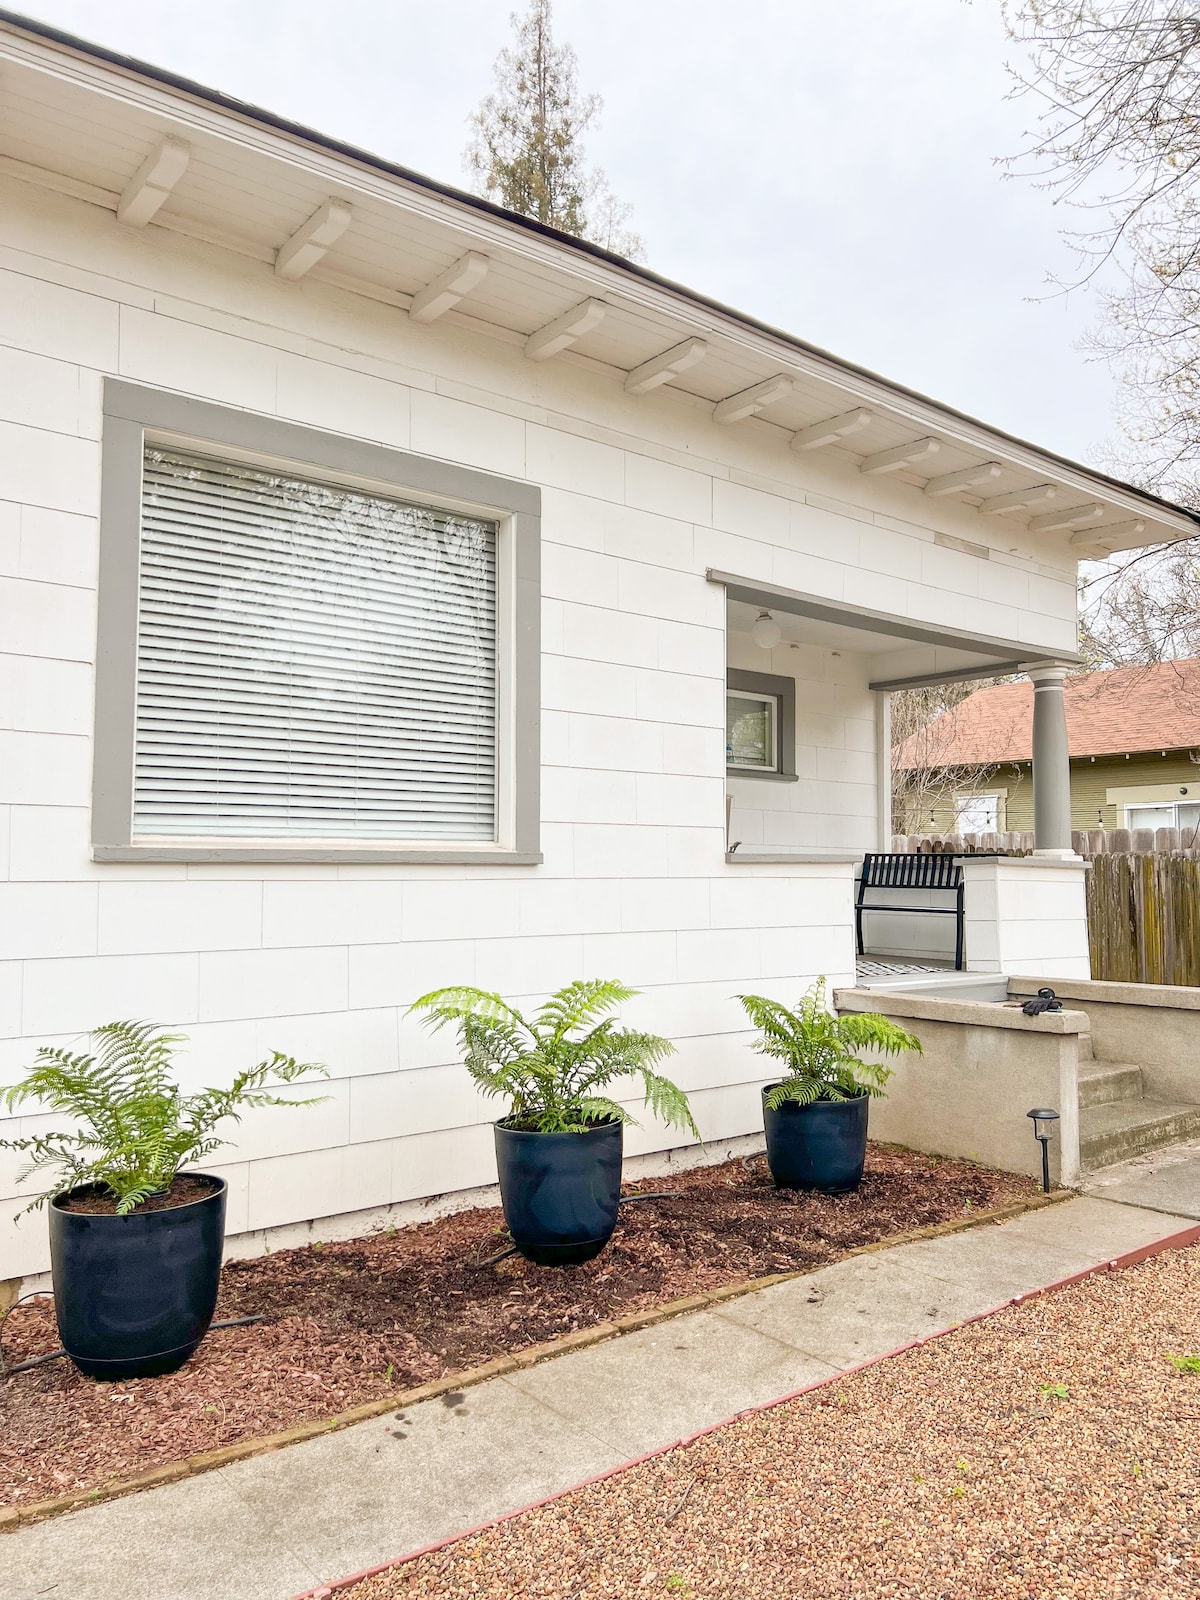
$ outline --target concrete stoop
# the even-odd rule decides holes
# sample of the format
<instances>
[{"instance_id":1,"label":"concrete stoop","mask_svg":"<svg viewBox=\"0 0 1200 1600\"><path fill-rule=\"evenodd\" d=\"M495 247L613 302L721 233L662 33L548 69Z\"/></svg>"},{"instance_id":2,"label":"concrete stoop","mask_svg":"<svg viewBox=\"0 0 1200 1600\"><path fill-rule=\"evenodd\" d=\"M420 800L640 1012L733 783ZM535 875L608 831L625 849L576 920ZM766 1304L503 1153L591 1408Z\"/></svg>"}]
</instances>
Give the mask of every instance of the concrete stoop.
<instances>
[{"instance_id":1,"label":"concrete stoop","mask_svg":"<svg viewBox=\"0 0 1200 1600\"><path fill-rule=\"evenodd\" d=\"M1089 1172L1115 1164L1144 1153L1200 1136L1200 1104L1163 1101L1145 1095L1142 1069L1137 1064L1090 1060L1081 1062L1078 1081L1080 1117L1080 1159L1082 1168Z\"/></svg>"}]
</instances>

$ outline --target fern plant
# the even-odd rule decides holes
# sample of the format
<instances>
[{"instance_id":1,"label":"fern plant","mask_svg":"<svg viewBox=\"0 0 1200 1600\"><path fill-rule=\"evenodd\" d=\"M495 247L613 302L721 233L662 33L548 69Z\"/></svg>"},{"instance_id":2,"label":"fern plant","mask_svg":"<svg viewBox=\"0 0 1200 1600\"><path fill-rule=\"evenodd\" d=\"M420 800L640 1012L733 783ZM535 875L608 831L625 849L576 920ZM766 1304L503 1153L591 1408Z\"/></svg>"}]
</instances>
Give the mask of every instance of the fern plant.
<instances>
[{"instance_id":1,"label":"fern plant","mask_svg":"<svg viewBox=\"0 0 1200 1600\"><path fill-rule=\"evenodd\" d=\"M766 1103L773 1111L789 1101L802 1105L823 1101L841 1101L862 1096L881 1097L894 1070L877 1060L863 1061L857 1053L865 1049L883 1057L922 1051L921 1041L887 1018L874 1012L832 1016L826 1003L823 975L806 990L795 1013L780 1002L758 995L737 996L759 1033L753 1049L783 1063L787 1076L766 1095Z\"/></svg>"},{"instance_id":2,"label":"fern plant","mask_svg":"<svg viewBox=\"0 0 1200 1600\"><path fill-rule=\"evenodd\" d=\"M71 1130L0 1141L0 1147L20 1151L32 1158L19 1177L50 1171L56 1174L49 1187L26 1209L33 1210L55 1196L82 1185L101 1184L117 1199L116 1212L126 1215L149 1196L168 1187L184 1163L199 1160L227 1142L213 1132L224 1118L237 1122L247 1108L271 1105L302 1105L316 1102L282 1098L264 1087L272 1080L286 1085L309 1073L328 1075L319 1063L300 1063L278 1052L238 1074L227 1089L209 1088L184 1097L171 1071L173 1049L187 1036L159 1031L147 1022L116 1021L93 1031L94 1054L74 1054L57 1047L41 1047L29 1075L1 1096L9 1111L29 1100L38 1100L48 1109L68 1115L76 1126Z\"/></svg>"},{"instance_id":3,"label":"fern plant","mask_svg":"<svg viewBox=\"0 0 1200 1600\"><path fill-rule=\"evenodd\" d=\"M663 1122L700 1136L684 1092L654 1068L675 1050L670 1041L652 1034L621 1028L609 1013L638 992L614 980L578 980L559 990L528 1020L499 995L469 986L443 988L419 998L409 1010L426 1012L425 1023L435 1030L449 1024L457 1027L467 1069L485 1096L507 1097L511 1108L501 1125L515 1130L551 1133L584 1132L606 1121L635 1122L626 1109L601 1091L623 1076L640 1078L646 1107Z\"/></svg>"}]
</instances>

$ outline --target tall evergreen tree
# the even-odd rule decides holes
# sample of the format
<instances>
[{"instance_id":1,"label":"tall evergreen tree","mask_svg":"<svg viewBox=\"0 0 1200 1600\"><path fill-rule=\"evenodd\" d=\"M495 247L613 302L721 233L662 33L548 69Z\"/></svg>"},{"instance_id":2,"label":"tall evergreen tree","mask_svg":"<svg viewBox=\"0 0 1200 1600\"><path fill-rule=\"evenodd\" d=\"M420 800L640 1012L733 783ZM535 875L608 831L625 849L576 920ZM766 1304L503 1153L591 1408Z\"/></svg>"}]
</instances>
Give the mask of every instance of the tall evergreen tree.
<instances>
[{"instance_id":1,"label":"tall evergreen tree","mask_svg":"<svg viewBox=\"0 0 1200 1600\"><path fill-rule=\"evenodd\" d=\"M515 47L502 50L495 64L496 90L485 98L471 119L474 133L465 158L479 192L514 211L635 260L643 256L643 241L626 226L632 208L613 197L603 170L587 165L581 137L603 109L601 96L579 93L576 54L569 44L555 44L552 29L552 0L531 0L525 17L510 16L516 34Z\"/></svg>"}]
</instances>

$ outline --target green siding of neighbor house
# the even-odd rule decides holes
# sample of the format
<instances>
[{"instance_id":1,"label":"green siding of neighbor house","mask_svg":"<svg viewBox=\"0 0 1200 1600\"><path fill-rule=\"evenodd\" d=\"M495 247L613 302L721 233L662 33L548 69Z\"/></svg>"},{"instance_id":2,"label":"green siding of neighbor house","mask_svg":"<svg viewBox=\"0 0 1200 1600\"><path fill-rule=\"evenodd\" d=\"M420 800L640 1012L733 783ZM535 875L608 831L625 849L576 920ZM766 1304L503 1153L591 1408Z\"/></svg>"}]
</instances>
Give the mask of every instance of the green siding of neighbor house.
<instances>
[{"instance_id":1,"label":"green siding of neighbor house","mask_svg":"<svg viewBox=\"0 0 1200 1600\"><path fill-rule=\"evenodd\" d=\"M1073 829L1124 827L1124 803L1109 803L1106 798L1108 789L1159 789L1166 786L1189 791L1177 797L1193 802L1200 800L1200 766L1190 760L1187 751L1171 751L1164 755L1151 755L1079 758L1071 760L1071 817ZM1017 832L1034 829L1031 763L1005 763L991 770L973 788L984 795L1007 790L1001 828ZM953 832L954 813L949 805L935 808L933 832ZM966 785L956 792L964 795L974 791Z\"/></svg>"}]
</instances>

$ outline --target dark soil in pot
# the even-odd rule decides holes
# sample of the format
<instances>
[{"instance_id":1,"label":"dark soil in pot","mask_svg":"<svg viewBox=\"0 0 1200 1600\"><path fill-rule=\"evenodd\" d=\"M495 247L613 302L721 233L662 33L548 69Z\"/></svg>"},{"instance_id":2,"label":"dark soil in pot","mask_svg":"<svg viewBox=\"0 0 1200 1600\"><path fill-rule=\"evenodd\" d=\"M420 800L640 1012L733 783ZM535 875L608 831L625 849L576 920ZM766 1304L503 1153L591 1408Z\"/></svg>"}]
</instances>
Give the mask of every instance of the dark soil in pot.
<instances>
[{"instance_id":1,"label":"dark soil in pot","mask_svg":"<svg viewBox=\"0 0 1200 1600\"><path fill-rule=\"evenodd\" d=\"M615 1229L620 1195L624 1127L618 1120L598 1124L584 1133L546 1133L523 1130L501 1122L494 1125L498 1175L505 1220L518 1251L538 1265L575 1265L591 1260L603 1250Z\"/></svg>"},{"instance_id":2,"label":"dark soil in pot","mask_svg":"<svg viewBox=\"0 0 1200 1600\"><path fill-rule=\"evenodd\" d=\"M848 1101L815 1101L805 1106L789 1100L774 1110L766 1103L766 1096L777 1084L763 1088L764 1118L768 1163L775 1183L780 1187L815 1190L828 1194L842 1194L856 1189L862 1181L867 1145L869 1097L865 1094Z\"/></svg>"},{"instance_id":3,"label":"dark soil in pot","mask_svg":"<svg viewBox=\"0 0 1200 1600\"><path fill-rule=\"evenodd\" d=\"M177 1175L166 1189L153 1193L135 1207L131 1215L138 1215L190 1204L215 1193L219 1185L219 1180L201 1175ZM91 1185L74 1190L55 1201L64 1210L74 1214L117 1215L118 1198L102 1185Z\"/></svg>"},{"instance_id":4,"label":"dark soil in pot","mask_svg":"<svg viewBox=\"0 0 1200 1600\"><path fill-rule=\"evenodd\" d=\"M48 1210L55 1309L62 1346L76 1366L88 1376L111 1380L160 1375L182 1366L204 1338L214 1313L220 1280L227 1189L224 1180L202 1174L186 1174L165 1193L122 1217L102 1186L87 1186L54 1199Z\"/></svg>"}]
</instances>

